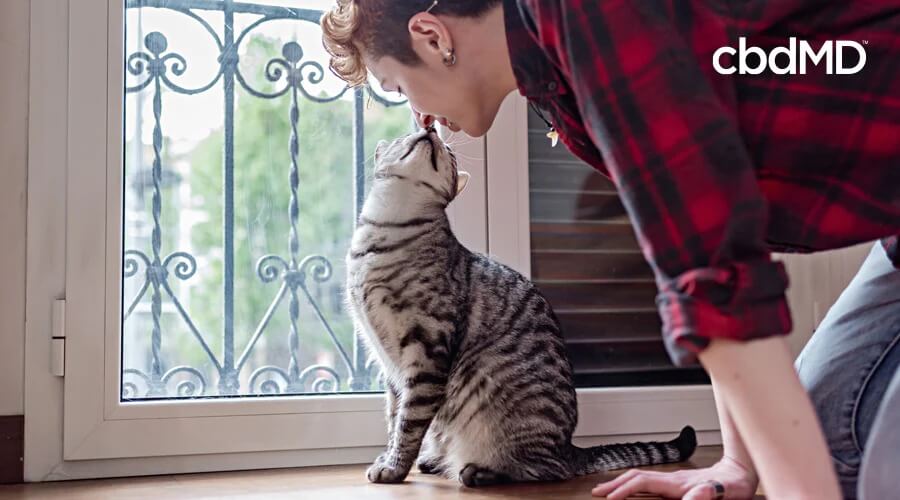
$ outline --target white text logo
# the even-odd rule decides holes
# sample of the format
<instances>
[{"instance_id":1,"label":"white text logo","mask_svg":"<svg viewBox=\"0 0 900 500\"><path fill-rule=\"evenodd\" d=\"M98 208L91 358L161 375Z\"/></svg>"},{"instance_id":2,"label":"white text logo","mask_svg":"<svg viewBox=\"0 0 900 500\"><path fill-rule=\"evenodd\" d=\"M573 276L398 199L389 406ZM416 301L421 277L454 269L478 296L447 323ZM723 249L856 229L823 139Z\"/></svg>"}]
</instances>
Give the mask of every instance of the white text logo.
<instances>
[{"instance_id":1,"label":"white text logo","mask_svg":"<svg viewBox=\"0 0 900 500\"><path fill-rule=\"evenodd\" d=\"M719 74L728 75L735 73L757 75L769 70L776 74L807 74L808 62L812 66L817 66L824 61L827 74L848 75L858 73L865 66L867 57L864 47L855 41L825 41L817 51L806 41L798 41L795 37L790 37L788 47L776 47L767 54L762 48L753 46L748 47L746 38L740 37L738 49L728 46L719 48L713 55L713 66ZM722 67L722 58L723 54L737 55L737 67L733 66ZM844 63L853 63L852 57L844 57L854 52L859 56L853 67L847 67Z\"/></svg>"}]
</instances>

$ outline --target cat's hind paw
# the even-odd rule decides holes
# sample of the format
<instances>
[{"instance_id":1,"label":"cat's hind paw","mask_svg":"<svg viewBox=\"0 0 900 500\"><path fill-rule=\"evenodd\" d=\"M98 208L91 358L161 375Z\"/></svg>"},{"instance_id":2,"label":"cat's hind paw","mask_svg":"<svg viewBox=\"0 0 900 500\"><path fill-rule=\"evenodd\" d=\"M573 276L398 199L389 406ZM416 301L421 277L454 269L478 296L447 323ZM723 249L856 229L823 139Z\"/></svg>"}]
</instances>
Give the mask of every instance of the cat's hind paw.
<instances>
[{"instance_id":1,"label":"cat's hind paw","mask_svg":"<svg viewBox=\"0 0 900 500\"><path fill-rule=\"evenodd\" d=\"M505 474L500 473L472 464L467 464L460 472L459 479L466 487L478 487L506 483L511 481L510 477Z\"/></svg>"},{"instance_id":2,"label":"cat's hind paw","mask_svg":"<svg viewBox=\"0 0 900 500\"><path fill-rule=\"evenodd\" d=\"M424 474L440 474L442 471L442 465L438 459L434 458L420 458L417 464L418 469Z\"/></svg>"}]
</instances>

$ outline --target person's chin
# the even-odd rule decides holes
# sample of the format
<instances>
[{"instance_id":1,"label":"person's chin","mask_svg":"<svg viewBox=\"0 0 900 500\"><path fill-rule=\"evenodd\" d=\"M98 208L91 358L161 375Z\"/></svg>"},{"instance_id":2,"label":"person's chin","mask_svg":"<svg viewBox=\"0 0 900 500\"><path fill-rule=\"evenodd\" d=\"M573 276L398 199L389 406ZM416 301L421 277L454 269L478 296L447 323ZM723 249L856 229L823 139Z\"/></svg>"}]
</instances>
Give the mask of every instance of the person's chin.
<instances>
[{"instance_id":1,"label":"person's chin","mask_svg":"<svg viewBox=\"0 0 900 500\"><path fill-rule=\"evenodd\" d=\"M467 135L471 137L476 138L484 136L489 130L491 126L491 123L467 123L463 124L459 124L462 131Z\"/></svg>"},{"instance_id":2,"label":"person's chin","mask_svg":"<svg viewBox=\"0 0 900 500\"><path fill-rule=\"evenodd\" d=\"M475 120L466 123L466 125L462 127L466 134L472 137L482 137L490 130L499 112L499 104L488 113L484 113Z\"/></svg>"}]
</instances>

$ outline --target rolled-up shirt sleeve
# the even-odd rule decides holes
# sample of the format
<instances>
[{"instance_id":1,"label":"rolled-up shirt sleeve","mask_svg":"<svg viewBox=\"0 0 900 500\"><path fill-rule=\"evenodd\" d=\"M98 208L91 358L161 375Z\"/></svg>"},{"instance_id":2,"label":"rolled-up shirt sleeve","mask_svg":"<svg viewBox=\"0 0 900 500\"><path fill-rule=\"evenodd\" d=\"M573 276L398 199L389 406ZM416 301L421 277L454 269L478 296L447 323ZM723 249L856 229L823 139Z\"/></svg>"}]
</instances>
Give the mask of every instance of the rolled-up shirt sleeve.
<instances>
[{"instance_id":1,"label":"rolled-up shirt sleeve","mask_svg":"<svg viewBox=\"0 0 900 500\"><path fill-rule=\"evenodd\" d=\"M587 132L600 153L635 228L644 255L654 270L659 290L657 302L663 322L663 335L672 360L680 366L692 364L712 339L723 338L742 341L789 333L791 329L790 313L784 296L788 282L783 265L772 260L764 239L767 222L767 204L758 186L752 161L744 145L734 112L723 102L683 38L672 26L663 2L623 0L522 0L522 6L534 13L536 39L568 82ZM724 33L711 33L711 40L726 38Z\"/></svg>"}]
</instances>

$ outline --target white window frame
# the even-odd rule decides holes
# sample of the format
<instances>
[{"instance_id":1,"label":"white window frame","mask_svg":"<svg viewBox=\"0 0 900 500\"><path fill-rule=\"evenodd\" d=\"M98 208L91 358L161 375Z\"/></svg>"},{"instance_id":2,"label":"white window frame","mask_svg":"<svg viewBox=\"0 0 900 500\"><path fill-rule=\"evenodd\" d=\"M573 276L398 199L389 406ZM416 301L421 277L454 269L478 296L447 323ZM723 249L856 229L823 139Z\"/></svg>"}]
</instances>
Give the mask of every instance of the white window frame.
<instances>
[{"instance_id":1,"label":"white window frame","mask_svg":"<svg viewBox=\"0 0 900 500\"><path fill-rule=\"evenodd\" d=\"M116 378L119 370L121 245L119 228L122 97L122 24L124 5L120 0L32 1L31 40L26 366L26 397L25 476L28 481L368 462L381 451L386 441L381 395L350 395L332 398L265 398L156 403L120 403ZM469 188L450 213L456 233L472 249L490 253L528 274L527 148L524 103L510 97L488 138L466 142L462 154L484 160L468 168L473 176ZM702 442L718 442L717 426L711 390L706 385L689 387L598 389L578 390L581 421L575 435L584 443L643 437L664 437L688 422L700 431ZM51 310L54 299L66 298L66 378L50 375Z\"/></svg>"}]
</instances>

